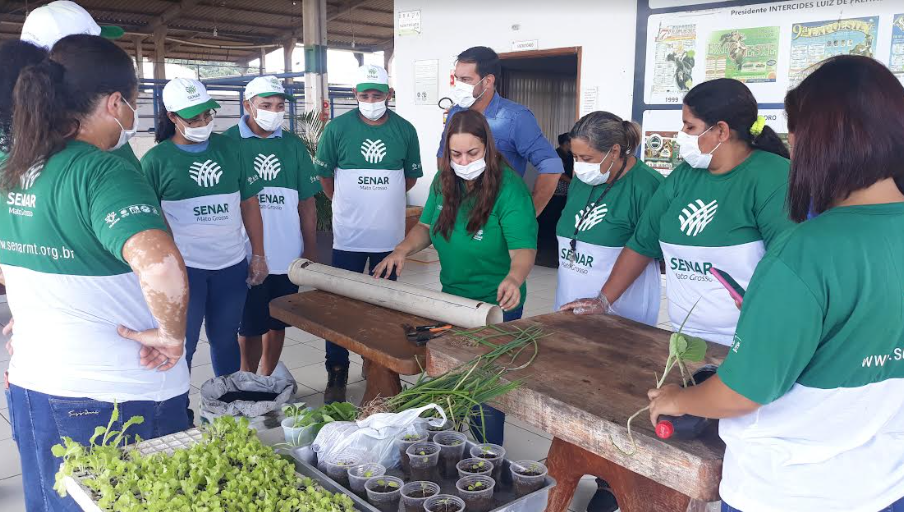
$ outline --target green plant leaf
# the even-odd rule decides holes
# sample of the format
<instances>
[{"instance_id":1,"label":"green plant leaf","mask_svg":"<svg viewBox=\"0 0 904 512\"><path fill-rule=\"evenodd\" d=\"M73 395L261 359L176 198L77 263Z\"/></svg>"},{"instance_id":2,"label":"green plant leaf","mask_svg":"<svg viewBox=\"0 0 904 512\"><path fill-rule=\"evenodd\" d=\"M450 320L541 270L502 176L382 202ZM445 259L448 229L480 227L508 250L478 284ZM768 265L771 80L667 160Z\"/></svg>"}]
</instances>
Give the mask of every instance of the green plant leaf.
<instances>
[{"instance_id":1,"label":"green plant leaf","mask_svg":"<svg viewBox=\"0 0 904 512\"><path fill-rule=\"evenodd\" d=\"M700 362L704 360L707 348L707 344L702 338L684 335L681 335L685 341L685 349L680 358L685 361Z\"/></svg>"}]
</instances>

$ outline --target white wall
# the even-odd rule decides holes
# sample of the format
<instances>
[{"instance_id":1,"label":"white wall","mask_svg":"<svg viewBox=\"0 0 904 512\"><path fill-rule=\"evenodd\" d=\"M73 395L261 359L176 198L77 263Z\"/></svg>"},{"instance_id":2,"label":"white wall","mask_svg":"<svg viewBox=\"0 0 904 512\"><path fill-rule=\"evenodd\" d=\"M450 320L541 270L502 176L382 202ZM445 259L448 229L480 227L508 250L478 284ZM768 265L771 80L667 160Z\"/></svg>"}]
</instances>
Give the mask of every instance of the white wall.
<instances>
[{"instance_id":1,"label":"white wall","mask_svg":"<svg viewBox=\"0 0 904 512\"><path fill-rule=\"evenodd\" d=\"M514 41L538 40L540 50L578 46L582 47L581 90L599 87L598 110L608 110L626 118L631 116L635 48L636 2L625 0L458 0L443 2L420 0L395 0L395 12L421 10L421 35L396 37L392 81L396 90L397 112L414 124L418 132L425 175L409 194L409 204L424 205L428 188L436 172L436 153L443 128L443 112L434 105L414 105L414 61L439 59L439 97L449 96L449 72L458 53L472 46L488 46L501 53L511 51Z\"/></svg>"}]
</instances>

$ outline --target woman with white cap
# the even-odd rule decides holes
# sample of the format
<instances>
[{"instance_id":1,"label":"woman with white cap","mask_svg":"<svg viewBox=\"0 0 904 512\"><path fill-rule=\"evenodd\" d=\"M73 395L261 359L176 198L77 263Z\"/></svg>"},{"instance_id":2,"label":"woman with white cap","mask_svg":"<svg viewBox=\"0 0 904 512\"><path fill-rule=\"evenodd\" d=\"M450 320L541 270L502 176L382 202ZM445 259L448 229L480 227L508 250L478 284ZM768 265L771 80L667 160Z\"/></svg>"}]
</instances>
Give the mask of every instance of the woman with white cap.
<instances>
[{"instance_id":1,"label":"woman with white cap","mask_svg":"<svg viewBox=\"0 0 904 512\"><path fill-rule=\"evenodd\" d=\"M58 41L47 59L22 70L15 88L13 126L16 136L0 175L0 188L10 205L0 211L0 260L7 283L10 310L15 317L15 351L9 364L8 415L18 448L27 511L80 511L72 498L61 499L53 490L54 476L61 462L50 450L64 436L86 445L98 426L107 426L117 402L120 416L117 428L128 418L142 415L144 422L129 429L129 434L149 438L186 430L189 382L188 369L182 357L188 296L186 271L177 247L168 233L154 192L141 175L107 151L123 140L123 126L133 123L137 81L131 58L113 43L91 35L72 35ZM104 73L97 73L96 62L104 62Z\"/></svg>"},{"instance_id":2,"label":"woman with white cap","mask_svg":"<svg viewBox=\"0 0 904 512\"><path fill-rule=\"evenodd\" d=\"M237 336L248 288L262 283L268 274L263 241L263 225L258 198L262 186L258 176L241 165L241 158L234 141L213 132L215 111L219 106L198 80L175 79L167 83L162 93L165 109L161 109L156 136L158 144L141 159L142 168L160 200L164 214L188 268L190 296L186 334L186 356L190 369L203 321L211 349L211 359L215 376L230 374L240 370L240 353ZM252 249L250 265L246 257L244 228L250 240Z\"/></svg>"}]
</instances>

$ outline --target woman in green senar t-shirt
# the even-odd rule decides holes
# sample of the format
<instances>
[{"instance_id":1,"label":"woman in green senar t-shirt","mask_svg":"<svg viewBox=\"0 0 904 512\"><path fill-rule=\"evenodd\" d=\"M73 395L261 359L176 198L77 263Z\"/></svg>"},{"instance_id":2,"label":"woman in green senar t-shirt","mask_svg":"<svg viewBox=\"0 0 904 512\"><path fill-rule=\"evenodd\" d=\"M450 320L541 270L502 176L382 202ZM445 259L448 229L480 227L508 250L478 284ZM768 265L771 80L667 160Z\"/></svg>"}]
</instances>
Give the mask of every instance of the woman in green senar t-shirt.
<instances>
[{"instance_id":1,"label":"woman in green senar t-shirt","mask_svg":"<svg viewBox=\"0 0 904 512\"><path fill-rule=\"evenodd\" d=\"M759 117L756 99L745 85L733 79L717 79L697 85L685 97L682 111L683 127L677 137L683 163L669 175L649 202L632 238L626 245L598 296L567 304L563 309L572 309L578 314L611 312L610 304L618 300L654 259L665 260L670 319L675 329L684 324L683 332L725 345L730 344L737 324L738 311L730 295L708 271L714 267L728 273L744 287L748 284L759 261L778 236L792 225L785 208L789 166L788 150L776 133Z\"/></svg>"},{"instance_id":2,"label":"woman in green senar t-shirt","mask_svg":"<svg viewBox=\"0 0 904 512\"><path fill-rule=\"evenodd\" d=\"M770 249L759 265L747 291L732 348L716 376L684 391L674 384L649 392L651 420L656 423L659 416L688 414L721 419L719 429L726 446L720 491L724 511L788 510L798 512L904 512L904 240L904 168L900 156L904 150L904 88L884 65L866 57L842 56L826 61L785 98L789 129L795 136L788 199L792 219L799 224ZM811 204L817 217L806 221Z\"/></svg>"},{"instance_id":3,"label":"woman in green senar t-shirt","mask_svg":"<svg viewBox=\"0 0 904 512\"><path fill-rule=\"evenodd\" d=\"M463 111L452 117L447 128L441 169L433 183L419 223L383 262L375 268L374 275L378 277L401 274L406 258L433 244L438 253L442 269L440 276L443 292L475 300L498 304L504 309L504 322L521 318L526 294L526 279L533 266L536 253L538 226L530 192L522 180L507 164L496 148L486 119L477 111ZM504 415L484 405L484 414L487 419L484 432L488 442L502 444Z\"/></svg>"},{"instance_id":4,"label":"woman in green senar t-shirt","mask_svg":"<svg viewBox=\"0 0 904 512\"><path fill-rule=\"evenodd\" d=\"M233 140L213 133L215 110L220 105L211 99L201 81L187 79L174 79L167 83L162 94L165 109L161 110L156 137L158 144L141 159L142 168L160 200L163 212L188 269L190 296L186 334L186 358L190 369L203 321L210 345L212 366L216 376L228 375L240 370L240 352L237 335L249 286L260 285L268 274L264 246L263 225L258 196L262 189L262 182L253 169L242 165L241 154ZM246 259L245 231L253 248L250 264Z\"/></svg>"}]
</instances>

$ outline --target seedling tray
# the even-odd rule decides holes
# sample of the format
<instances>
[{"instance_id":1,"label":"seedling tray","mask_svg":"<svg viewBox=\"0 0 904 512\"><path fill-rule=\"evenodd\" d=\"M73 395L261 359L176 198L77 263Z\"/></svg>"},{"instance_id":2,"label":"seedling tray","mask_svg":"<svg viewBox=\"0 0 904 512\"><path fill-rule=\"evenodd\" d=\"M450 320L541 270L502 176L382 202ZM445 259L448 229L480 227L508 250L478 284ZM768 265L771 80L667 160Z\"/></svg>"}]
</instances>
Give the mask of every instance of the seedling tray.
<instances>
[{"instance_id":1,"label":"seedling tray","mask_svg":"<svg viewBox=\"0 0 904 512\"><path fill-rule=\"evenodd\" d=\"M502 474L502 482L496 482L500 490L494 493L495 507L491 512L542 512L546 510L550 491L556 484L555 480L547 475L544 487L539 490L519 498L514 492L510 468L511 461L505 458ZM296 466L298 473L309 477L321 483L325 489L334 492L340 492L352 496L356 505L369 512L380 512L375 507L331 479L316 467L317 461L316 454L309 449L293 451L293 456L296 460ZM457 479L441 479L437 482L440 486L440 493L458 496L456 485ZM399 477L407 483L411 480L406 478L400 468L392 468L387 471L386 475ZM475 443L469 441L464 453L469 453Z\"/></svg>"},{"instance_id":2,"label":"seedling tray","mask_svg":"<svg viewBox=\"0 0 904 512\"><path fill-rule=\"evenodd\" d=\"M171 456L177 449L186 449L202 440L203 430L195 428L158 438L144 441L138 444L127 446L125 450L138 450L143 456L163 452ZM298 478L308 477L315 481L327 491L344 494L350 497L354 501L356 510L367 511L377 511L373 507L350 491L342 487L312 466L300 461L294 456ZM65 478L64 483L69 494L84 512L103 512L97 505L92 496L92 491L82 484L82 479L89 478L88 473Z\"/></svg>"}]
</instances>

